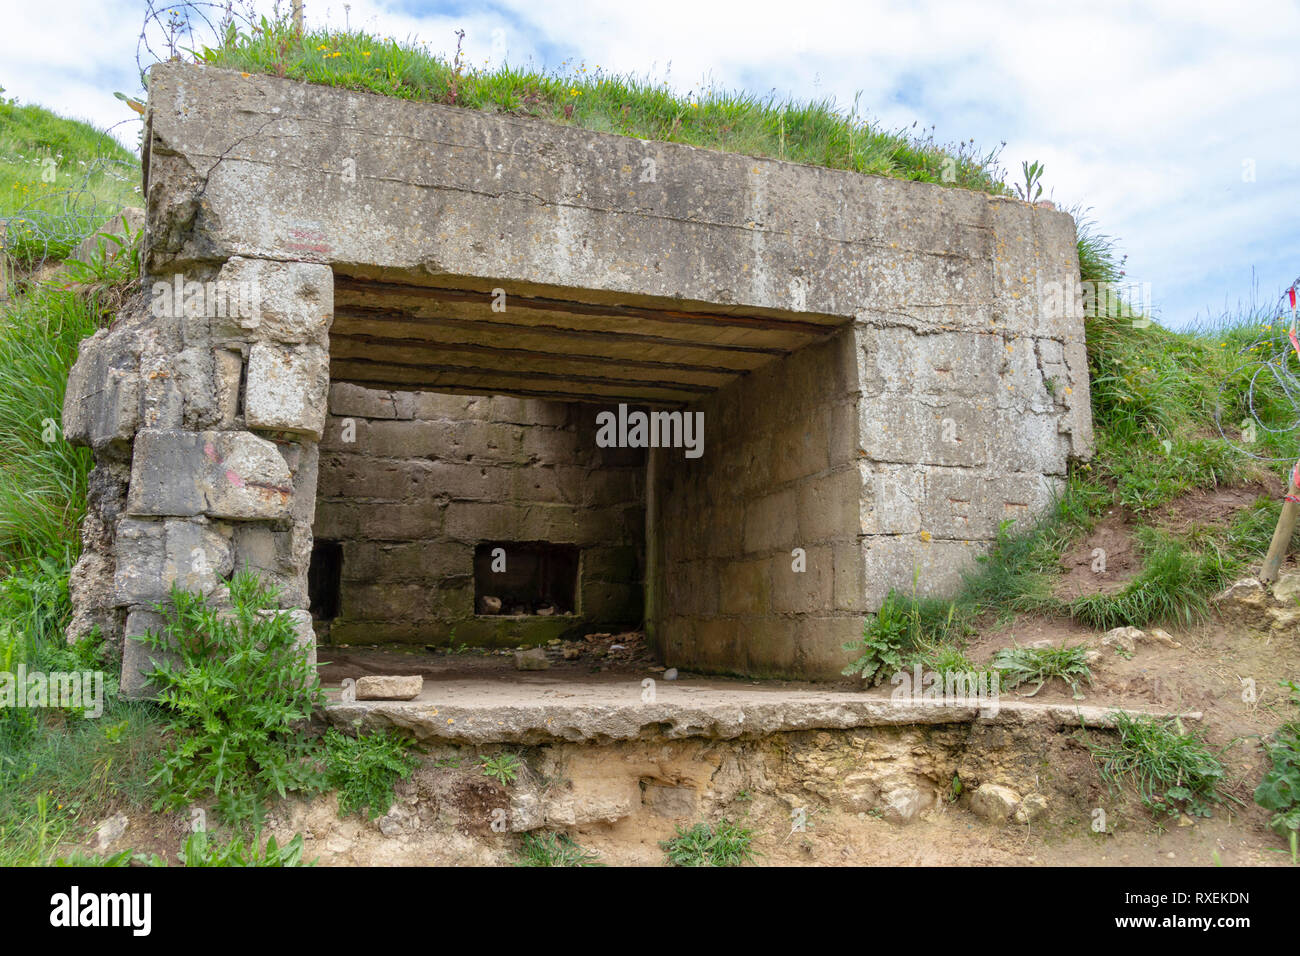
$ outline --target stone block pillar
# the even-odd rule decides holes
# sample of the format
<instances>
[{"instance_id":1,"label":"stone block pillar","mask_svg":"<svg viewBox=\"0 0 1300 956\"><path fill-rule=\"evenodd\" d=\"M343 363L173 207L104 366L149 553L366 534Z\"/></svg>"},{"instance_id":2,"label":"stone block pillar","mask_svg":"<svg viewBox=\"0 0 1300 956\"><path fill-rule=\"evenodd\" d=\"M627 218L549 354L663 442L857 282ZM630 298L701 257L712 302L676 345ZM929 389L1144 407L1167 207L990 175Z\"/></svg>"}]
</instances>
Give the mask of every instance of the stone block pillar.
<instances>
[{"instance_id":1,"label":"stone block pillar","mask_svg":"<svg viewBox=\"0 0 1300 956\"><path fill-rule=\"evenodd\" d=\"M278 603L314 650L307 590L317 478L318 448L326 416L328 385L328 335L333 313L333 272L325 265L233 257L217 269L145 278L143 295L126 307L115 326L86 340L70 376L64 409L64 429L67 440L93 448L95 459L90 510L83 531L83 553L73 574L74 621L68 636L75 640L97 625L110 642L123 641L123 694L147 697L148 655L139 637L160 623L152 605L166 600L173 582L224 600L221 584L237 571L250 568L279 591Z\"/></svg>"}]
</instances>

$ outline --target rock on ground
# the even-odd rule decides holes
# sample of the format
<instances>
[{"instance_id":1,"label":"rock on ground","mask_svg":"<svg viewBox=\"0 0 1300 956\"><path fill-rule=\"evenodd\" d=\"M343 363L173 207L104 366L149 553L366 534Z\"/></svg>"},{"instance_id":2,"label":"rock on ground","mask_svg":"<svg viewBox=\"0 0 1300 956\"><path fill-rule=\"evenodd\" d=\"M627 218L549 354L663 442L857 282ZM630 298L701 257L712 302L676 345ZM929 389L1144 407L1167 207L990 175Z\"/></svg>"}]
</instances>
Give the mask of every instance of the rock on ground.
<instances>
[{"instance_id":1,"label":"rock on ground","mask_svg":"<svg viewBox=\"0 0 1300 956\"><path fill-rule=\"evenodd\" d=\"M418 675L410 676L390 676L368 675L356 680L356 699L361 700L410 700L418 697L422 690L423 677Z\"/></svg>"},{"instance_id":2,"label":"rock on ground","mask_svg":"<svg viewBox=\"0 0 1300 956\"><path fill-rule=\"evenodd\" d=\"M991 822L1002 823L1009 819L1021 803L1020 795L1009 788L1001 785L984 783L972 795L970 803L971 811L980 817Z\"/></svg>"}]
</instances>

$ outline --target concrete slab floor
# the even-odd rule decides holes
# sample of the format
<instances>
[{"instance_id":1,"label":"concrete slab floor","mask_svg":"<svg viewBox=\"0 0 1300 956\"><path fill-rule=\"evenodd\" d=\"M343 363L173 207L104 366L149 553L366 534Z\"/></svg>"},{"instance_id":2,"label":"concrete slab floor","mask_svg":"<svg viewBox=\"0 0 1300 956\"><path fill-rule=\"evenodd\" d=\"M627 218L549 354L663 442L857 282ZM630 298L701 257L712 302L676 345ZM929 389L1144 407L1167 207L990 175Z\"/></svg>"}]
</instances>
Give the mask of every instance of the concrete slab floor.
<instances>
[{"instance_id":1,"label":"concrete slab floor","mask_svg":"<svg viewBox=\"0 0 1300 956\"><path fill-rule=\"evenodd\" d=\"M1015 724L1040 723L1045 726L1111 726L1115 709L1095 704L1081 705L1002 698L983 712L974 704L936 704L892 699L889 686L866 691L791 682L768 682L687 675L670 682L640 666L595 673L576 667L535 672L515 671L510 657L416 654L384 649L322 649L322 678L329 701L325 717L336 726L369 729L398 728L423 741L475 745L502 743L602 742L693 737L732 739L803 730L955 723L990 720ZM426 678L421 695L412 701L341 701L340 680L368 673L420 674ZM1128 709L1128 713L1173 716L1167 712ZM1200 713L1183 713L1184 719L1199 720Z\"/></svg>"}]
</instances>

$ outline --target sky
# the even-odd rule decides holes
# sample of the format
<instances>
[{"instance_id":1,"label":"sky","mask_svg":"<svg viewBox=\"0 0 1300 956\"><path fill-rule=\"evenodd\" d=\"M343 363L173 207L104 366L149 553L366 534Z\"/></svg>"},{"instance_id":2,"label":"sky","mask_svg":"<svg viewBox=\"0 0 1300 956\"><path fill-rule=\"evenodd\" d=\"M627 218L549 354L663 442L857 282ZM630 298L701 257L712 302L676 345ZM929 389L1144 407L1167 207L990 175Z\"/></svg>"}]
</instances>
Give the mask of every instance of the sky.
<instances>
[{"instance_id":1,"label":"sky","mask_svg":"<svg viewBox=\"0 0 1300 956\"><path fill-rule=\"evenodd\" d=\"M1003 143L1001 165L1018 176L1022 160L1045 163L1044 196L1063 208L1081 207L1127 256L1125 280L1169 328L1202 325L1249 307L1273 308L1300 274L1300 3L1290 0L1208 3L1189 0L1055 2L1007 0L853 0L837 4L818 0L493 0L461 3L420 0L306 0L308 25L351 26L399 38L414 37L450 55L458 28L466 31L465 51L472 61L555 68L566 62L664 80L681 93L713 87L853 105L885 128L930 127L943 143L972 139L987 150ZM56 5L0 0L0 84L10 96L108 127L134 147L139 125L113 92L140 92L136 58L145 0L62 0Z\"/></svg>"}]
</instances>

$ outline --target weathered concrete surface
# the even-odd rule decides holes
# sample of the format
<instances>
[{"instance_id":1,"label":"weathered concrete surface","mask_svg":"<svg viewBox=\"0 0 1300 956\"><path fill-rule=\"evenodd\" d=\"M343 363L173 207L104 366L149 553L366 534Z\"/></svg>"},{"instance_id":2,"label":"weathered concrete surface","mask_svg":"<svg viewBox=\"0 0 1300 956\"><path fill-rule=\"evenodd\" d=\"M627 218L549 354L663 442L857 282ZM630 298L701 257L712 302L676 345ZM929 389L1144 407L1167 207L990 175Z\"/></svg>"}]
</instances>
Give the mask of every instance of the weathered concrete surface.
<instances>
[{"instance_id":1,"label":"weathered concrete surface","mask_svg":"<svg viewBox=\"0 0 1300 956\"><path fill-rule=\"evenodd\" d=\"M332 266L339 275L341 334L331 361L334 379L425 390L488 391L566 398L688 403L852 320L930 331L962 331L1055 339L1060 346L1042 362L1065 370L1070 336L1083 343L1075 295L1059 295L1063 312L1042 307L1049 290L1078 286L1073 220L1067 214L984 194L597 133L535 120L432 105L219 70L163 64L151 74L148 172L150 187L148 268L155 273L234 258L306 260Z\"/></svg>"},{"instance_id":2,"label":"weathered concrete surface","mask_svg":"<svg viewBox=\"0 0 1300 956\"><path fill-rule=\"evenodd\" d=\"M247 330L237 326L244 310L229 312L230 301L253 305L254 299L231 298L211 270L151 284L127 302L112 327L84 341L70 376L64 408L64 431L70 443L91 445L95 453L88 513L82 528L83 548L70 585L74 611L69 637L76 640L97 626L107 642L123 647L123 691L137 697L147 693L140 671L148 663L135 636L150 606L168 599L173 584L225 600L219 583L243 567L262 572L313 657L314 639L306 603L318 460L315 439L323 423L327 373L324 344L329 326L329 271L318 265L283 263L264 269L243 264L233 282L257 285L249 276L258 271L281 281ZM261 376L248 359L260 349L292 355L317 353L303 376ZM275 408L258 419L258 406ZM170 293L184 289L184 300Z\"/></svg>"},{"instance_id":3,"label":"weathered concrete surface","mask_svg":"<svg viewBox=\"0 0 1300 956\"><path fill-rule=\"evenodd\" d=\"M137 437L127 506L129 514L141 516L185 516L204 515L215 518L276 520L289 517L293 489L290 469L274 444L247 432L199 432L143 430Z\"/></svg>"},{"instance_id":4,"label":"weathered concrete surface","mask_svg":"<svg viewBox=\"0 0 1300 956\"><path fill-rule=\"evenodd\" d=\"M409 700L418 697L423 687L423 678L419 675L400 676L396 675L367 675L356 679L355 694L357 700Z\"/></svg>"},{"instance_id":5,"label":"weathered concrete surface","mask_svg":"<svg viewBox=\"0 0 1300 956\"><path fill-rule=\"evenodd\" d=\"M700 403L710 443L699 460L686 459L677 449L653 450L654 539L649 543L657 570L649 629L667 664L699 670L767 677L836 678L849 658L842 644L861 635L867 600L868 567L864 562L858 516L865 490L859 468L857 364L851 328L824 343L807 347L783 361L765 367Z\"/></svg>"},{"instance_id":6,"label":"weathered concrete surface","mask_svg":"<svg viewBox=\"0 0 1300 956\"><path fill-rule=\"evenodd\" d=\"M151 72L149 106L150 272L166 263L245 257L310 261L575 289L706 305L854 317L869 303L882 310L915 304L908 286L940 285L980 297L1025 332L1035 331L1037 317L1016 306L1024 281L1058 264L1042 260L1031 275L990 272L988 264L1001 249L1011 258L1026 231L1074 238L1069 215L998 202L982 194L605 134L518 117L452 108L208 68L159 63ZM932 309L953 325L974 319L956 302Z\"/></svg>"},{"instance_id":7,"label":"weathered concrete surface","mask_svg":"<svg viewBox=\"0 0 1300 956\"><path fill-rule=\"evenodd\" d=\"M330 417L323 442L315 537L342 545L338 616L328 623L332 643L401 642L419 644L462 643L508 647L545 642L564 635L638 628L642 618L642 555L644 530L644 450L595 447L592 406L513 398L382 391L340 382L331 387ZM474 558L476 545L485 540L563 542L582 549L574 612L546 616L479 613L475 606Z\"/></svg>"},{"instance_id":8,"label":"weathered concrete surface","mask_svg":"<svg viewBox=\"0 0 1300 956\"><path fill-rule=\"evenodd\" d=\"M1113 727L1115 710L1101 707L1001 699L995 714L981 718L978 706L941 706L891 701L889 697L848 691L813 691L717 681L656 682L654 702L642 701L643 687L639 681L569 681L540 677L511 679L426 681L418 699L407 702L338 702L338 691L329 691L328 720L341 727L400 728L422 740L464 744L572 742L600 742L697 737L728 739L757 737L785 731L961 723L991 720L1011 724L1041 722L1047 726ZM1183 714L1184 719L1199 719L1200 714Z\"/></svg>"}]
</instances>

